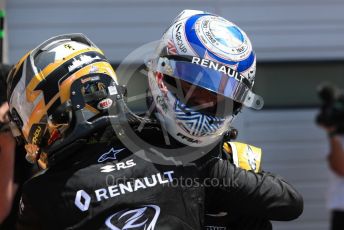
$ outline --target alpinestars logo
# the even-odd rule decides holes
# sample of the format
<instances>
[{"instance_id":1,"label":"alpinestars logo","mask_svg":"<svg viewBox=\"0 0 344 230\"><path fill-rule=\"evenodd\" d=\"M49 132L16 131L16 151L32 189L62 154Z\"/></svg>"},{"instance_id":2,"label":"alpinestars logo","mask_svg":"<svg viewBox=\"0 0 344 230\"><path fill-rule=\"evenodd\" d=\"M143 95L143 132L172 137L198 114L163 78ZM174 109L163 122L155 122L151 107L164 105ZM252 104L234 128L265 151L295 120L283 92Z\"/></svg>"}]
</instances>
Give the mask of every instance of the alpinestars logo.
<instances>
[{"instance_id":1,"label":"alpinestars logo","mask_svg":"<svg viewBox=\"0 0 344 230\"><path fill-rule=\"evenodd\" d=\"M106 219L105 225L112 230L131 229L137 229L154 230L160 213L160 207L155 205L145 205L141 207L136 209L127 209L117 212Z\"/></svg>"},{"instance_id":2,"label":"alpinestars logo","mask_svg":"<svg viewBox=\"0 0 344 230\"><path fill-rule=\"evenodd\" d=\"M126 148L124 148L116 150L113 148L112 147L109 151L103 154L99 157L98 162L99 163L103 162L107 160L116 160L116 155L120 152Z\"/></svg>"}]
</instances>

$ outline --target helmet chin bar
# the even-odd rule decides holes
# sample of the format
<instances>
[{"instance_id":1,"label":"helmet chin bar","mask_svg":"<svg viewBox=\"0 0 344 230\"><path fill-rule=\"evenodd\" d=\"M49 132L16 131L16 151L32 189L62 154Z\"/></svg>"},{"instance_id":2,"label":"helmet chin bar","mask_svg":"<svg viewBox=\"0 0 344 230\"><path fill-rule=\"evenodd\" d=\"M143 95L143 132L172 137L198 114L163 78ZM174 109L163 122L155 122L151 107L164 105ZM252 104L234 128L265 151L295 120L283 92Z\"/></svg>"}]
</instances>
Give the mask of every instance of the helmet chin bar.
<instances>
[{"instance_id":1,"label":"helmet chin bar","mask_svg":"<svg viewBox=\"0 0 344 230\"><path fill-rule=\"evenodd\" d=\"M114 121L118 122L118 120L124 119L125 113L125 104L122 92L124 87L118 86L115 82L111 80L111 83L107 87L105 96L112 101L112 105L110 106L115 111L114 115L105 114L91 121L86 118L85 114L85 95L82 94L81 90L83 85L80 79L72 84L70 89L71 97L68 108L71 112L72 116L70 124L69 130L66 131L67 135L57 140L45 149L42 150L48 153L48 158L49 166L54 164L61 159L67 157L64 150L73 146L74 142L77 144L79 140L85 139L93 134L99 130L101 130L110 125ZM109 112L105 110L101 112ZM108 111L111 108L107 108Z\"/></svg>"},{"instance_id":2,"label":"helmet chin bar","mask_svg":"<svg viewBox=\"0 0 344 230\"><path fill-rule=\"evenodd\" d=\"M90 121L85 117L84 108L85 106L84 97L80 92L71 97L70 103L73 116L71 129L66 136L56 141L45 150L48 154L48 159L49 167L63 159L68 158L67 149L80 146L80 144L84 144L87 138L99 131L101 132L111 125L115 125L116 130L120 130L123 124L138 125L143 122L146 123L155 123L149 119L141 118L130 111L125 102L126 87L119 85L112 80L106 90L108 99L112 100L111 106L107 109L106 113ZM71 87L71 92L79 92L81 89L81 80L76 80Z\"/></svg>"},{"instance_id":3,"label":"helmet chin bar","mask_svg":"<svg viewBox=\"0 0 344 230\"><path fill-rule=\"evenodd\" d=\"M75 125L72 132L65 138L58 140L49 147L49 165L52 165L60 159L66 157L64 150L70 147L70 145L80 139L86 138L96 131L104 128L111 124L111 121L116 121L120 119L120 111L118 115L110 116L103 116L96 119L91 122L86 120L81 109L74 112L75 120ZM115 106L117 110L122 107L124 107L119 104L124 103L123 99L116 100Z\"/></svg>"}]
</instances>

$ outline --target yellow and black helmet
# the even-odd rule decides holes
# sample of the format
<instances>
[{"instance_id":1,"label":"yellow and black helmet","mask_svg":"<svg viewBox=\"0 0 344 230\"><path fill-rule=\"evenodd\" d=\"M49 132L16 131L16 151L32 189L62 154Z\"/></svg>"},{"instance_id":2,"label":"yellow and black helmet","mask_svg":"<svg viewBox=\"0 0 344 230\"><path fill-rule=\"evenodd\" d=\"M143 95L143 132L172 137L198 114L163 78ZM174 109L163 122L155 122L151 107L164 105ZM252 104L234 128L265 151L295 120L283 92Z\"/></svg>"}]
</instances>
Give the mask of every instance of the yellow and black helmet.
<instances>
[{"instance_id":1,"label":"yellow and black helmet","mask_svg":"<svg viewBox=\"0 0 344 230\"><path fill-rule=\"evenodd\" d=\"M104 117L108 116L108 110L114 103L114 98L121 96L115 73L109 62L100 49L83 34L66 34L50 38L28 53L13 67L8 76L7 94L10 106L10 114L12 122L12 128L25 142L27 153L27 159L32 162L46 163L50 153L62 147L91 132L100 124L104 124Z\"/></svg>"}]
</instances>

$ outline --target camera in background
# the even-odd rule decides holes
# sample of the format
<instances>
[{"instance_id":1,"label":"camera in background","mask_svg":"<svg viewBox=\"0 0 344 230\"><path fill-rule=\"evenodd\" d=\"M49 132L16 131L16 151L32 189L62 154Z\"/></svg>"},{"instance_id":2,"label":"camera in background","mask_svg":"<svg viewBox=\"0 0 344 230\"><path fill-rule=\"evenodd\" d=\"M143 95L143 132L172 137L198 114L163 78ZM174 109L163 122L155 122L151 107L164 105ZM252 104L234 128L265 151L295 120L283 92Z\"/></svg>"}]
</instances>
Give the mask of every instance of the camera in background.
<instances>
[{"instance_id":1,"label":"camera in background","mask_svg":"<svg viewBox=\"0 0 344 230\"><path fill-rule=\"evenodd\" d=\"M344 134L344 95L343 91L334 86L330 84L324 84L319 87L318 91L318 95L321 101L321 106L319 114L316 117L316 123L328 127L335 127L335 132L340 134Z\"/></svg>"}]
</instances>

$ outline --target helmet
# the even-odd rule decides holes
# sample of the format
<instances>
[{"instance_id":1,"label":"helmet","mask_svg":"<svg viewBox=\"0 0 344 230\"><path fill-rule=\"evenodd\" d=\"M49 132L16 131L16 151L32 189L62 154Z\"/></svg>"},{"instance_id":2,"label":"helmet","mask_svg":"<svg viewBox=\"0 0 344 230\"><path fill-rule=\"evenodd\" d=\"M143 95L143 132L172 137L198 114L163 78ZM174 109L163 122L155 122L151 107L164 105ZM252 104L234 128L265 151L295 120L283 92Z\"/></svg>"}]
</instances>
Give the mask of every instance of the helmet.
<instances>
[{"instance_id":1,"label":"helmet","mask_svg":"<svg viewBox=\"0 0 344 230\"><path fill-rule=\"evenodd\" d=\"M117 82L115 72L101 50L83 34L66 34L50 38L28 53L11 69L7 79L7 95L10 106L11 125L14 135L23 138L27 152L27 159L31 162L39 162L44 168L52 157L53 153L78 139L87 135L96 130L108 114L108 109L114 102L109 95L117 91Z\"/></svg>"},{"instance_id":2,"label":"helmet","mask_svg":"<svg viewBox=\"0 0 344 230\"><path fill-rule=\"evenodd\" d=\"M153 56L147 63L150 92L154 100L157 117L171 135L181 143L197 147L205 146L219 140L230 127L231 122L243 105L250 108L259 109L263 107L263 99L258 95L252 92L255 77L256 65L256 57L249 39L245 32L233 23L219 16L205 12L192 10L184 10L172 23L163 36Z\"/></svg>"}]
</instances>

